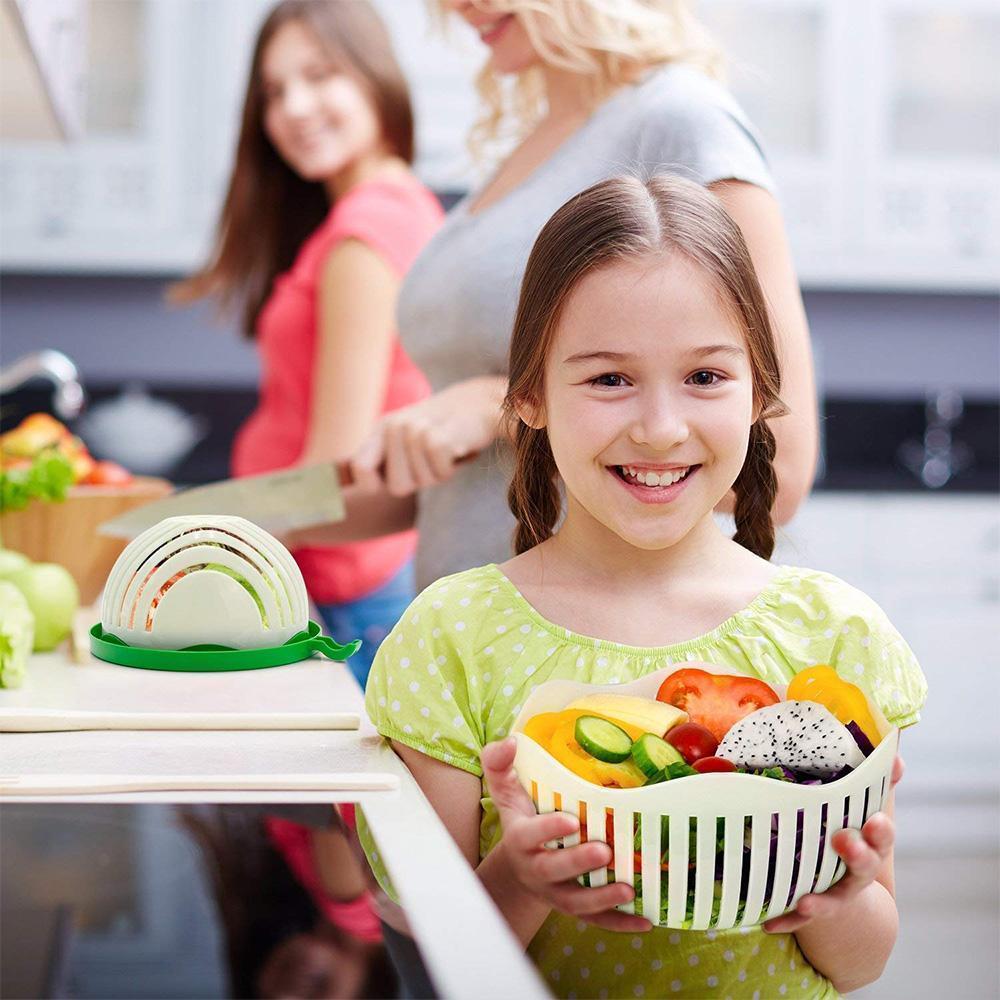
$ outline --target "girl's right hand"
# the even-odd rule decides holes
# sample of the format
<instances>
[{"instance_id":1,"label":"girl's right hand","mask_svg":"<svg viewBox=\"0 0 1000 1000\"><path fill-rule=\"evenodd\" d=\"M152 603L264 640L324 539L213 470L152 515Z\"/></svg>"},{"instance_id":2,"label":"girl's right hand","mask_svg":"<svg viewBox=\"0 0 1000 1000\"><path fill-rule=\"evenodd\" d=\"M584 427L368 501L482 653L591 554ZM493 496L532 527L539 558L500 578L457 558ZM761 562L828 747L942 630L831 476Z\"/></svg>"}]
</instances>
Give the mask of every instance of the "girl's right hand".
<instances>
[{"instance_id":1,"label":"girl's right hand","mask_svg":"<svg viewBox=\"0 0 1000 1000\"><path fill-rule=\"evenodd\" d=\"M557 910L609 930L635 933L649 930L652 925L646 918L621 912L613 908L634 898L634 889L624 884L611 884L595 888L582 887L576 880L578 876L607 865L611 858L611 850L606 843L594 841L559 850L545 848L545 842L576 833L580 827L578 819L567 813L537 814L533 803L517 779L513 766L516 744L512 737L485 746L480 755L489 792L497 809L502 828L502 838L495 850L502 853L512 878L525 893L535 896Z\"/></svg>"}]
</instances>

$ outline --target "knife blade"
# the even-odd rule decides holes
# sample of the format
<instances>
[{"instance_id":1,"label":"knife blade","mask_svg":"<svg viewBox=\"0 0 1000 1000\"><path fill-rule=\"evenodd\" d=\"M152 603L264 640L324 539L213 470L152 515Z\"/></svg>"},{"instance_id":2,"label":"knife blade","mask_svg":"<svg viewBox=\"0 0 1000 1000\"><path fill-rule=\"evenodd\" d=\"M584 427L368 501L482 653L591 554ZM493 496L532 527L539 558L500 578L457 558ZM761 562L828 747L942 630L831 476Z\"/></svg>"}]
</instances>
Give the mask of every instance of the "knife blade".
<instances>
[{"instance_id":1,"label":"knife blade","mask_svg":"<svg viewBox=\"0 0 1000 1000\"><path fill-rule=\"evenodd\" d=\"M331 463L302 467L183 489L169 496L132 509L98 526L99 534L131 539L166 517L195 514L219 514L240 516L275 534L342 520L345 515L340 478L337 467Z\"/></svg>"}]
</instances>

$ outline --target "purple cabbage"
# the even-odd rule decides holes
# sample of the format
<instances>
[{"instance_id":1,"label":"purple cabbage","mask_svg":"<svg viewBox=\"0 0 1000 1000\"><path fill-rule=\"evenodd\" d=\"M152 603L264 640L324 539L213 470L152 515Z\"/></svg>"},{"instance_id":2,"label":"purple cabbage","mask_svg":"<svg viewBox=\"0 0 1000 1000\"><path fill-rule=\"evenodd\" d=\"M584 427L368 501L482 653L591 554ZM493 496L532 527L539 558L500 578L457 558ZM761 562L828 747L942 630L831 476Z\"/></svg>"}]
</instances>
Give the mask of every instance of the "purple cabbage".
<instances>
[{"instance_id":1,"label":"purple cabbage","mask_svg":"<svg viewBox=\"0 0 1000 1000\"><path fill-rule=\"evenodd\" d=\"M855 721L852 721L847 724L847 728L854 739L858 747L864 755L866 757L873 753L874 747L870 740Z\"/></svg>"}]
</instances>

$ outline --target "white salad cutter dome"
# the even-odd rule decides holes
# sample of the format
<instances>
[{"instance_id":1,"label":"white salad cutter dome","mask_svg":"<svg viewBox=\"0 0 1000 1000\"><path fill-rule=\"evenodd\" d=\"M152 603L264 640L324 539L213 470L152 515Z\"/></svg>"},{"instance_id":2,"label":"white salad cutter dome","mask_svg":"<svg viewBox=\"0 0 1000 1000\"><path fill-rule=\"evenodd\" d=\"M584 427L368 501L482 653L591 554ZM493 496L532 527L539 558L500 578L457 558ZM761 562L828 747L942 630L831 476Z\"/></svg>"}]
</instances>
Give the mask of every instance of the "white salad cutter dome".
<instances>
[{"instance_id":1,"label":"white salad cutter dome","mask_svg":"<svg viewBox=\"0 0 1000 1000\"><path fill-rule=\"evenodd\" d=\"M321 635L319 626L309 621L307 595L301 572L286 548L270 534L242 517L215 515L186 515L167 518L138 536L124 549L111 570L102 600L101 623L91 630L94 655L127 665L179 670L239 669L293 662L318 652L335 659L346 659L361 645L357 642L342 646ZM228 652L238 654L228 658L229 666L220 666L219 655ZM304 646L296 657L288 659L289 646ZM263 663L260 653L284 651ZM181 653L195 655L200 664L180 657ZM215 656L216 665L204 658ZM158 653L161 663L153 664ZM254 657L237 655L252 652Z\"/></svg>"}]
</instances>

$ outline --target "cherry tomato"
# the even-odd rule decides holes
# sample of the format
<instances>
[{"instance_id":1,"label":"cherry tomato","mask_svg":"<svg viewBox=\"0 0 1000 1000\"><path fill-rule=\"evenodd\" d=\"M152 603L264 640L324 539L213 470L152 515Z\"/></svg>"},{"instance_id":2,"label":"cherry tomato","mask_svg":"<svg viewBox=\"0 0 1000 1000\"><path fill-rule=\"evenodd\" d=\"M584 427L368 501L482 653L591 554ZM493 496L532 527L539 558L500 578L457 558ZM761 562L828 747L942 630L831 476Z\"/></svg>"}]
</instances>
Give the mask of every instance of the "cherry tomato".
<instances>
[{"instance_id":1,"label":"cherry tomato","mask_svg":"<svg viewBox=\"0 0 1000 1000\"><path fill-rule=\"evenodd\" d=\"M134 478L131 473L117 463L110 461L100 461L95 463L83 482L88 485L117 486L122 486L131 484Z\"/></svg>"},{"instance_id":2,"label":"cherry tomato","mask_svg":"<svg viewBox=\"0 0 1000 1000\"><path fill-rule=\"evenodd\" d=\"M693 766L695 762L703 758L715 756L719 741L709 729L697 723L689 722L678 725L668 731L664 738L681 753L686 763Z\"/></svg>"},{"instance_id":3,"label":"cherry tomato","mask_svg":"<svg viewBox=\"0 0 1000 1000\"><path fill-rule=\"evenodd\" d=\"M693 768L700 773L724 773L737 771L736 765L727 759L714 756L708 756L700 759L692 764Z\"/></svg>"},{"instance_id":4,"label":"cherry tomato","mask_svg":"<svg viewBox=\"0 0 1000 1000\"><path fill-rule=\"evenodd\" d=\"M764 681L743 675L721 675L695 668L685 668L667 676L657 694L657 700L670 704L687 712L691 722L695 722L709 729L717 740L721 740L732 726L747 715L763 707L775 704L780 700L777 695Z\"/></svg>"}]
</instances>

